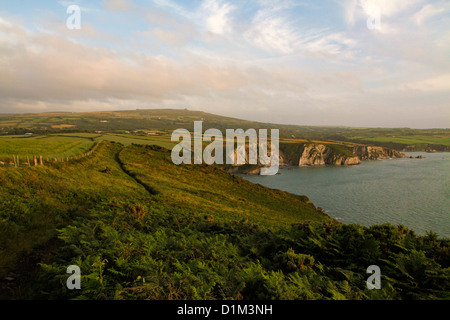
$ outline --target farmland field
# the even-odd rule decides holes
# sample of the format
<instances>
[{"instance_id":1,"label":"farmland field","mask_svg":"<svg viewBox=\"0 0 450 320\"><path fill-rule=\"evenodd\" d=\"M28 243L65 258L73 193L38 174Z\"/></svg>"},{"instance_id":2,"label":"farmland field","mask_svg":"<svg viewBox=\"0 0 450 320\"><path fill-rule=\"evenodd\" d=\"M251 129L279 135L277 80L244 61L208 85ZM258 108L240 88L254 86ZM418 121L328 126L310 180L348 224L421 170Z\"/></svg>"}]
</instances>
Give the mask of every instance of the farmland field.
<instances>
[{"instance_id":1,"label":"farmland field","mask_svg":"<svg viewBox=\"0 0 450 320\"><path fill-rule=\"evenodd\" d=\"M11 160L12 156L26 157L41 156L45 158L62 158L75 156L86 152L95 144L92 141L74 138L55 137L50 139L10 138L0 138L0 160Z\"/></svg>"},{"instance_id":2,"label":"farmland field","mask_svg":"<svg viewBox=\"0 0 450 320\"><path fill-rule=\"evenodd\" d=\"M375 142L386 143L396 143L408 145L427 144L436 144L441 145L450 146L450 135L443 135L437 134L435 135L425 135L403 136L390 136L360 137L353 137L353 139L358 140L363 140Z\"/></svg>"},{"instance_id":3,"label":"farmland field","mask_svg":"<svg viewBox=\"0 0 450 320\"><path fill-rule=\"evenodd\" d=\"M171 136L158 136L152 137L127 135L123 134L106 134L96 138L96 141L112 141L120 143L128 146L132 144L151 145L157 145L168 149L172 149L172 147L177 143L171 142Z\"/></svg>"},{"instance_id":4,"label":"farmland field","mask_svg":"<svg viewBox=\"0 0 450 320\"><path fill-rule=\"evenodd\" d=\"M149 145L157 145L167 148L171 148L176 144L170 141L170 136L160 136L152 137L118 134L101 134L79 133L66 133L62 134L27 136L23 135L0 137L0 161L11 161L13 156L26 157L41 156L44 158L57 159L76 156L87 152L96 142L107 141L117 142L127 146L132 144Z\"/></svg>"}]
</instances>

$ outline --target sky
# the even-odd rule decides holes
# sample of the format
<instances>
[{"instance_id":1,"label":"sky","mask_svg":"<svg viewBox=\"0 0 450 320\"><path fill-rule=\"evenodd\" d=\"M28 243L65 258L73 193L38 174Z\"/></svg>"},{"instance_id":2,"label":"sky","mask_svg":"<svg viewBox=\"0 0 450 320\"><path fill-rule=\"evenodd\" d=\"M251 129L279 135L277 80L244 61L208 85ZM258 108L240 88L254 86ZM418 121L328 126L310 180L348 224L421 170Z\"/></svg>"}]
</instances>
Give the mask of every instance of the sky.
<instances>
[{"instance_id":1,"label":"sky","mask_svg":"<svg viewBox=\"0 0 450 320\"><path fill-rule=\"evenodd\" d=\"M450 119L450 0L209 0L108 0L100 1L0 0L0 113L18 113L63 111L78 112L156 108L190 109L244 119L282 124L372 127L449 128ZM80 9L79 28L68 28L77 18L68 8L73 5Z\"/></svg>"}]
</instances>

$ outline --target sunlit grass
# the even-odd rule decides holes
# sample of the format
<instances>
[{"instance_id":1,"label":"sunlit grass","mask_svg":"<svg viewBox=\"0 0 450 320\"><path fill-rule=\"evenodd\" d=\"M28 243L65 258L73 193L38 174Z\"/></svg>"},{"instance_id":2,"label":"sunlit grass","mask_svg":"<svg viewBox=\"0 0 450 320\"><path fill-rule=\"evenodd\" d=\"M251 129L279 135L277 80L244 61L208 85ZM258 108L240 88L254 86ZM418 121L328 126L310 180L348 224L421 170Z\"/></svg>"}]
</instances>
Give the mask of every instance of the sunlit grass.
<instances>
[{"instance_id":1,"label":"sunlit grass","mask_svg":"<svg viewBox=\"0 0 450 320\"><path fill-rule=\"evenodd\" d=\"M94 142L85 140L57 137L52 138L54 139L23 139L17 138L13 139L9 138L0 138L0 159L9 160L14 156L25 157L41 156L44 158L62 158L75 156L86 152L93 146Z\"/></svg>"}]
</instances>

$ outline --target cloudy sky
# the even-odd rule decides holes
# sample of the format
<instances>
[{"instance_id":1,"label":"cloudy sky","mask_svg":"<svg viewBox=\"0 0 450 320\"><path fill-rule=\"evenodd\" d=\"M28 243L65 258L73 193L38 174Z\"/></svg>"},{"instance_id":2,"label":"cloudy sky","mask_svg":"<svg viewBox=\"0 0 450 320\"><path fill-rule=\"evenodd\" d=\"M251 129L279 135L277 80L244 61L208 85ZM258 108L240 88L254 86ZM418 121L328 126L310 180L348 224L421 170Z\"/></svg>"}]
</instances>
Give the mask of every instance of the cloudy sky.
<instances>
[{"instance_id":1,"label":"cloudy sky","mask_svg":"<svg viewBox=\"0 0 450 320\"><path fill-rule=\"evenodd\" d=\"M450 0L398 0L142 0L66 1L0 0L0 113L116 110L152 108L185 108L258 121L306 125L337 125L367 127L405 127L422 128L449 127L450 113ZM81 28L72 30L67 27L67 7L77 5L81 10Z\"/></svg>"}]
</instances>

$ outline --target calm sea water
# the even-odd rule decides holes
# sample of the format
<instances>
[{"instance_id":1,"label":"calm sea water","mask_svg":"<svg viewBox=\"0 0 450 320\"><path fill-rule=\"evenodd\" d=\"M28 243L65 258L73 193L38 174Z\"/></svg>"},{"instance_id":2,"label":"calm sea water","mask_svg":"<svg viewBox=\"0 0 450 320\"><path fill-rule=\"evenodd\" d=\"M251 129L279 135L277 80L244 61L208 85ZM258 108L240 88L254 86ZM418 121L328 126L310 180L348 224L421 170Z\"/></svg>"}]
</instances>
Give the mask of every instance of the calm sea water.
<instances>
[{"instance_id":1,"label":"calm sea water","mask_svg":"<svg viewBox=\"0 0 450 320\"><path fill-rule=\"evenodd\" d=\"M395 225L402 224L416 231L417 234L423 234L427 231L431 230L443 237L450 237L450 153L405 153L409 156L423 155L426 159L398 159L367 161L363 161L361 165L355 166L298 167L280 169L280 175L274 176L242 176L248 180L272 188L308 196L315 205L324 208L328 215L344 223L356 223L367 226L389 222Z\"/></svg>"}]
</instances>

